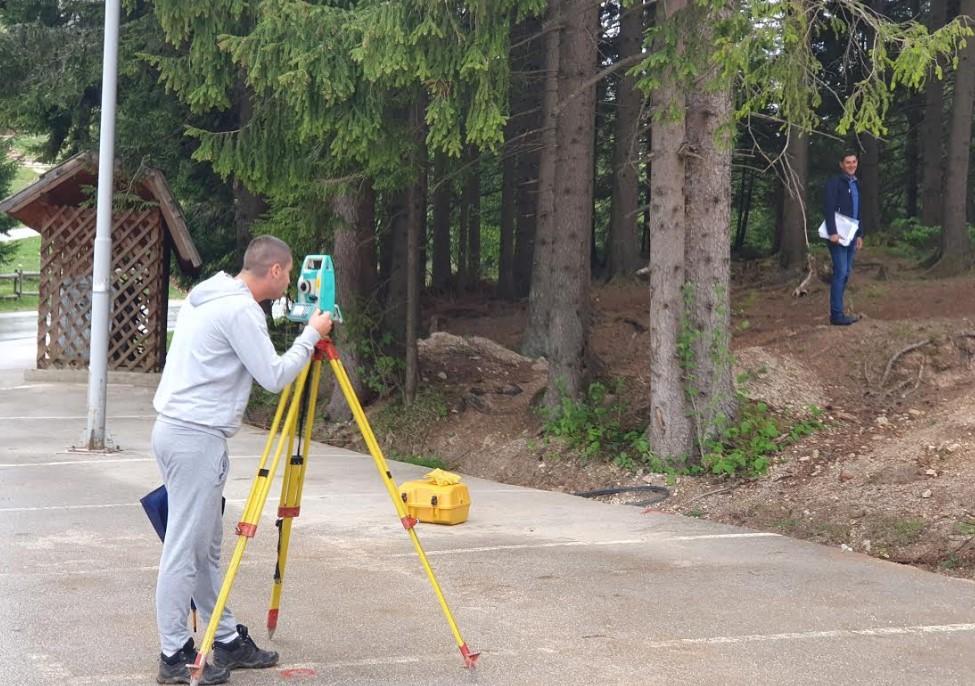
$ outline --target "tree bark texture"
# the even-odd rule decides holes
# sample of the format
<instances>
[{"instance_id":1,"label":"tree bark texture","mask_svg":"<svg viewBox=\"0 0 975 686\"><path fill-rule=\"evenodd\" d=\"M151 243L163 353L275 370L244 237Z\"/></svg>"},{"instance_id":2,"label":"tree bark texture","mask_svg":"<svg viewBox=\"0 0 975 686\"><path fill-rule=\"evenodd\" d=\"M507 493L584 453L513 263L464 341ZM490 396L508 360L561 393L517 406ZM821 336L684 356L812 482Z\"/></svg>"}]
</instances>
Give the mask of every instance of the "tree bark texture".
<instances>
[{"instance_id":1,"label":"tree bark texture","mask_svg":"<svg viewBox=\"0 0 975 686\"><path fill-rule=\"evenodd\" d=\"M586 378L585 362L587 355L590 308L590 239L593 210L593 178L595 110L595 84L590 83L596 67L599 5L591 0L563 0L558 83L559 105L556 134L559 143L555 166L554 211L558 236L551 243L550 264L541 270L540 290L549 312L548 339L548 383L545 395L545 405L555 408L563 396L578 398L582 393Z\"/></svg>"},{"instance_id":2,"label":"tree bark texture","mask_svg":"<svg viewBox=\"0 0 975 686\"><path fill-rule=\"evenodd\" d=\"M515 295L520 299L529 295L536 229L543 101L545 80L545 44L541 38L542 22L537 18L530 18L516 26L514 42L523 44L514 50L514 72L512 79L516 89L512 98L512 119L517 122L517 146L515 194L517 205L514 246L514 275Z\"/></svg>"},{"instance_id":3,"label":"tree bark texture","mask_svg":"<svg viewBox=\"0 0 975 686\"><path fill-rule=\"evenodd\" d=\"M791 127L786 156L788 167L784 170L785 188L781 241L779 252L779 263L782 269L790 271L805 268L808 230L807 225L808 210L806 189L808 181L809 151L809 139L799 129Z\"/></svg>"},{"instance_id":4,"label":"tree bark texture","mask_svg":"<svg viewBox=\"0 0 975 686\"><path fill-rule=\"evenodd\" d=\"M698 442L716 437L723 423L734 418L738 412L733 382L730 325L730 254L732 141L719 134L719 129L732 119L732 98L730 86L716 86L719 70L713 66L689 92L686 105L686 137L690 151L685 164L685 267L686 289L684 314L691 333L692 359L684 372ZM700 35L705 46L711 44L714 23L723 17L724 11L710 13L701 23Z\"/></svg>"},{"instance_id":5,"label":"tree bark texture","mask_svg":"<svg viewBox=\"0 0 975 686\"><path fill-rule=\"evenodd\" d=\"M926 226L940 226L942 222L943 200L942 193L945 129L944 109L945 105L944 83L935 77L932 69L924 90L924 111L920 131L921 165L921 207L920 222ZM931 2L926 23L929 31L935 31L946 24L946 2Z\"/></svg>"},{"instance_id":6,"label":"tree bark texture","mask_svg":"<svg viewBox=\"0 0 975 686\"><path fill-rule=\"evenodd\" d=\"M652 451L663 459L681 459L691 456L694 444L690 410L684 388L679 342L684 315L685 251L685 199L684 194L685 164L682 150L685 140L685 100L672 72L663 74L661 83L651 96L651 110L655 117L652 126L652 145L650 177L650 295L649 312L650 342L650 422L647 432ZM662 23L670 19L666 3L657 3L657 22Z\"/></svg>"},{"instance_id":7,"label":"tree bark texture","mask_svg":"<svg viewBox=\"0 0 975 686\"><path fill-rule=\"evenodd\" d=\"M511 142L516 134L516 123L513 117L508 120L505 129L506 143L502 150L502 182L501 199L498 276L496 288L497 297L511 301L515 296L514 248L516 214L517 212L516 194L517 176L517 165L516 144Z\"/></svg>"},{"instance_id":8,"label":"tree bark texture","mask_svg":"<svg viewBox=\"0 0 975 686\"><path fill-rule=\"evenodd\" d=\"M480 151L471 146L469 150L468 168L465 177L465 187L464 191L468 220L467 232L468 244L467 286L476 290L479 286L481 275L481 235L480 231L481 221Z\"/></svg>"},{"instance_id":9,"label":"tree bark texture","mask_svg":"<svg viewBox=\"0 0 975 686\"><path fill-rule=\"evenodd\" d=\"M643 96L637 88L635 77L623 74L619 79L616 97L616 112L614 149L612 211L607 268L609 278L621 276L630 277L641 264L640 251L640 235L638 231L639 207L639 163L640 153L639 126ZM640 53L643 39L643 6L637 5L622 10L619 39L619 59L623 60Z\"/></svg>"},{"instance_id":10,"label":"tree bark texture","mask_svg":"<svg viewBox=\"0 0 975 686\"><path fill-rule=\"evenodd\" d=\"M420 251L420 238L424 228L426 213L426 152L424 122L426 105L424 97L417 97L410 111L411 128L414 138L414 149L411 161L418 177L410 187L407 198L407 273L406 294L407 304L405 342L406 346L405 363L404 398L406 404L410 406L416 397L417 383L419 377L417 341L419 328L421 276Z\"/></svg>"},{"instance_id":11,"label":"tree bark texture","mask_svg":"<svg viewBox=\"0 0 975 686\"><path fill-rule=\"evenodd\" d=\"M358 202L356 218L357 253L360 264L359 273L360 289L364 296L371 300L378 299L377 249L376 238L376 219L375 215L376 197L375 191L371 180L366 180L360 187L357 194Z\"/></svg>"},{"instance_id":12,"label":"tree bark texture","mask_svg":"<svg viewBox=\"0 0 975 686\"><path fill-rule=\"evenodd\" d=\"M469 231L471 219L471 210L467 179L470 164L469 153L470 148L466 147L461 158L461 163L463 170L461 175L462 181L460 196L457 248L457 270L456 289L459 294L468 289L470 284L469 265Z\"/></svg>"},{"instance_id":13,"label":"tree bark texture","mask_svg":"<svg viewBox=\"0 0 975 686\"><path fill-rule=\"evenodd\" d=\"M858 173L861 190L861 218L864 224L865 230L875 235L883 230L883 222L880 199L881 183L880 167L881 163L882 147L880 140L869 133L861 134L860 141L862 152Z\"/></svg>"},{"instance_id":14,"label":"tree bark texture","mask_svg":"<svg viewBox=\"0 0 975 686\"><path fill-rule=\"evenodd\" d=\"M971 267L973 255L971 240L967 229L968 189L972 137L973 115L975 108L975 39L969 38L966 46L959 56L959 61L955 76L955 86L951 109L947 149L948 153L943 195L943 228L941 246L941 258L933 270L940 275L956 274ZM960 14L975 20L975 0L960 0Z\"/></svg>"},{"instance_id":15,"label":"tree bark texture","mask_svg":"<svg viewBox=\"0 0 975 686\"><path fill-rule=\"evenodd\" d=\"M362 197L372 192L365 182L345 193L333 197L330 202L332 211L338 219L335 229L332 255L335 266L336 286L339 302L346 317L355 317L370 293L365 289L370 277L364 272L365 263L361 255L360 237L366 225L371 232L372 219ZM363 384L361 372L364 362L358 355L343 326L336 326L332 334L354 390L360 402L366 402L367 390ZM352 413L338 383L332 385L331 397L327 407L328 416L334 420L345 421L352 418Z\"/></svg>"},{"instance_id":16,"label":"tree bark texture","mask_svg":"<svg viewBox=\"0 0 975 686\"><path fill-rule=\"evenodd\" d=\"M231 181L234 198L234 207L236 250L241 261L245 251L253 237L252 228L257 219L267 210L267 204L264 198L251 192L241 180L235 178ZM253 117L253 108L252 95L241 77L235 81L231 96L237 120L237 128L244 129Z\"/></svg>"},{"instance_id":17,"label":"tree bark texture","mask_svg":"<svg viewBox=\"0 0 975 686\"><path fill-rule=\"evenodd\" d=\"M449 285L451 274L451 237L450 224L451 202L451 184L448 178L448 157L440 152L435 158L434 171L433 209L432 286L437 291L445 291Z\"/></svg>"},{"instance_id":18,"label":"tree bark texture","mask_svg":"<svg viewBox=\"0 0 975 686\"><path fill-rule=\"evenodd\" d=\"M543 124L540 136L541 148L540 152L536 212L536 228L533 252L527 324L522 343L522 353L530 358L547 355L549 308L548 295L545 290L547 275L543 276L541 271L550 269L552 245L557 233L555 211L555 194L556 156L559 148L556 129L559 103L560 45L561 30L553 29L563 20L561 0L549 0L547 7L545 43L545 81L543 101Z\"/></svg>"},{"instance_id":19,"label":"tree bark texture","mask_svg":"<svg viewBox=\"0 0 975 686\"><path fill-rule=\"evenodd\" d=\"M388 193L387 208L389 227L384 242L388 271L385 287L385 305L383 319L384 329L391 334L396 354L405 353L405 338L407 323L407 261L409 192L404 190Z\"/></svg>"}]
</instances>

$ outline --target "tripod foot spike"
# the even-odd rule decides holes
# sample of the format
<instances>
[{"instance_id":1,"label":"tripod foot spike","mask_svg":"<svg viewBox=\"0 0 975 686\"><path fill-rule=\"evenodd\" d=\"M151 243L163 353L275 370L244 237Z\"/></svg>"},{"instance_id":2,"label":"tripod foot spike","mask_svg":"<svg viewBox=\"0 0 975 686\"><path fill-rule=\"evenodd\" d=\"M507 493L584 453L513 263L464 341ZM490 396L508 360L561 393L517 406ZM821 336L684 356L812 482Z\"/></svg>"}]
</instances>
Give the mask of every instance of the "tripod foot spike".
<instances>
[{"instance_id":1,"label":"tripod foot spike","mask_svg":"<svg viewBox=\"0 0 975 686\"><path fill-rule=\"evenodd\" d=\"M273 638L277 625L279 612L279 609L269 609L267 619L267 627L269 639Z\"/></svg>"},{"instance_id":2,"label":"tripod foot spike","mask_svg":"<svg viewBox=\"0 0 975 686\"><path fill-rule=\"evenodd\" d=\"M192 663L187 665L190 673L190 686L198 686L206 664L206 655L202 652L198 652L196 660Z\"/></svg>"},{"instance_id":3,"label":"tripod foot spike","mask_svg":"<svg viewBox=\"0 0 975 686\"><path fill-rule=\"evenodd\" d=\"M465 668L471 669L475 668L481 652L471 652L466 643L460 646L460 651L463 657L465 665Z\"/></svg>"}]
</instances>

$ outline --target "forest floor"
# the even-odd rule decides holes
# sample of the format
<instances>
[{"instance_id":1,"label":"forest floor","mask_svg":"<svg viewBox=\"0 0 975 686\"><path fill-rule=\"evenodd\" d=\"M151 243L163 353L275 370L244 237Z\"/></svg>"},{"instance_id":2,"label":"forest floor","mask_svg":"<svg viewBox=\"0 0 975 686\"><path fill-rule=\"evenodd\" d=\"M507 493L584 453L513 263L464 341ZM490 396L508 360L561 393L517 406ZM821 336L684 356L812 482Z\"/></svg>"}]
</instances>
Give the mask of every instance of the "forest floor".
<instances>
[{"instance_id":1,"label":"forest floor","mask_svg":"<svg viewBox=\"0 0 975 686\"><path fill-rule=\"evenodd\" d=\"M804 298L792 297L795 281L772 282L761 276L778 272L772 264L735 263L732 298L733 347L739 391L767 405L783 427L808 419L810 407L821 408L822 428L801 439L785 442L762 477L750 478L664 474L584 456L547 437L544 422L536 408L546 380L545 362L516 355L525 322L526 306L478 298L434 300L424 310L424 320L435 333L420 343L421 397L411 411L380 403L369 410L379 440L392 459L435 460L462 473L507 483L571 492L610 487L653 484L669 487L670 496L646 509L698 517L802 538L958 576L975 578L975 320L975 276L930 280L908 260L868 248L861 254L848 290L848 309L863 318L851 327L830 327L827 320L828 284L817 278ZM594 286L592 341L612 393L608 400L623 425L644 426L648 412L649 365L648 290L646 283ZM321 429L320 439L363 449L354 426L331 423ZM648 494L610 496L611 501L636 504Z\"/></svg>"}]
</instances>

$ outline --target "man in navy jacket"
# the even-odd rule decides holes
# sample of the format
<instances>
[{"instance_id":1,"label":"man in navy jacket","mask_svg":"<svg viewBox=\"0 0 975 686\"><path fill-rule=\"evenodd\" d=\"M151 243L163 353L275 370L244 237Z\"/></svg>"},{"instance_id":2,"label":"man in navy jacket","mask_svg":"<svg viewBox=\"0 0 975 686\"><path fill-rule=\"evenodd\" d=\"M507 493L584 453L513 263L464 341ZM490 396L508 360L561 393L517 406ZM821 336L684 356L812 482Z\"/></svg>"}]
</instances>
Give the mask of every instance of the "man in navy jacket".
<instances>
[{"instance_id":1,"label":"man in navy jacket","mask_svg":"<svg viewBox=\"0 0 975 686\"><path fill-rule=\"evenodd\" d=\"M829 237L827 244L832 259L833 271L830 293L830 322L834 325L849 325L857 321L857 317L849 316L844 313L844 293L854 262L856 252L862 247L864 228L861 222L854 241L847 246L840 245L834 215L838 213L860 222L861 214L861 196L858 181L855 175L858 165L858 157L856 153L846 153L840 161L841 173L830 178L826 184L824 208L825 220Z\"/></svg>"}]
</instances>

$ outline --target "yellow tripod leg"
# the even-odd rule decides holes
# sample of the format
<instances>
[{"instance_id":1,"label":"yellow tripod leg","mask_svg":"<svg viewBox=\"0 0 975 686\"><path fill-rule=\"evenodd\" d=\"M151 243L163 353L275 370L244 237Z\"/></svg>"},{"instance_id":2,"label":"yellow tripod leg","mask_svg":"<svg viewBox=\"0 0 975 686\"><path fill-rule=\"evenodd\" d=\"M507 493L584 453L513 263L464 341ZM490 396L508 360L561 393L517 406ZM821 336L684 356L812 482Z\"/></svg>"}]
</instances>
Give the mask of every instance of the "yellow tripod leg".
<instances>
[{"instance_id":1,"label":"yellow tripod leg","mask_svg":"<svg viewBox=\"0 0 975 686\"><path fill-rule=\"evenodd\" d=\"M299 516L302 490L305 476L317 402L317 395L321 377L322 361L321 353L317 349L312 364L311 383L306 393L306 405L302 411L304 418L300 447L297 452L289 449L290 458L285 469L276 524L279 530L277 558L267 619L268 636L272 638L277 627L293 519Z\"/></svg>"},{"instance_id":2,"label":"yellow tripod leg","mask_svg":"<svg viewBox=\"0 0 975 686\"><path fill-rule=\"evenodd\" d=\"M238 539L206 630L199 646L196 661L190 666L191 686L198 686L209 653L213 645L217 628L242 559L248 540L255 535L260 516L267 498L271 482L285 447L292 440L297 422L300 399L309 373L310 363L302 371L294 385L294 391L269 469L264 467L273 442L273 434L269 437L247 502L244 508L244 514L236 529ZM276 422L285 400L283 396L276 417Z\"/></svg>"},{"instance_id":3,"label":"yellow tripod leg","mask_svg":"<svg viewBox=\"0 0 975 686\"><path fill-rule=\"evenodd\" d=\"M415 530L416 518L410 517L379 446L340 359L336 349L329 339L324 342L325 353L372 457L400 519L410 538L446 618L457 645L462 655L466 667L475 668L479 652L471 652L461 634Z\"/></svg>"}]
</instances>

